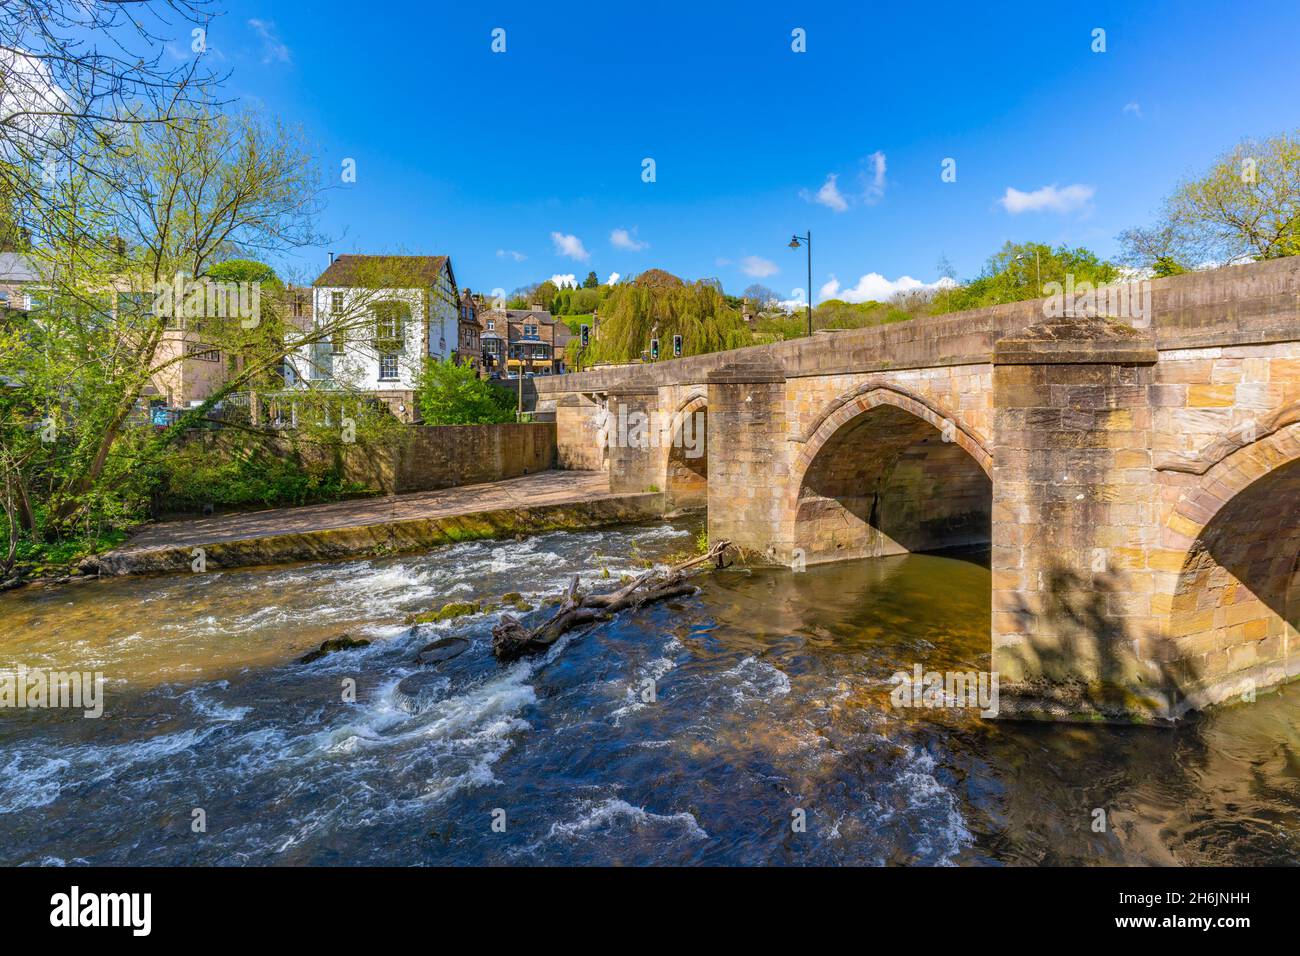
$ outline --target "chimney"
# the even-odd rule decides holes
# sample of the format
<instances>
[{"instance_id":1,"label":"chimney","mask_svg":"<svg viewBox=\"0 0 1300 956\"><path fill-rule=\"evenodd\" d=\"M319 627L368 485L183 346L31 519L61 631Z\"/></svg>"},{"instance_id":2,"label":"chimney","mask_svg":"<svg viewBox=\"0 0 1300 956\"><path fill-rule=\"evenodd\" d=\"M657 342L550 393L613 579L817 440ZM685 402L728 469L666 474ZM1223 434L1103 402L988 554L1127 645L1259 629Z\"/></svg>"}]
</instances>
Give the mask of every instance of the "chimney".
<instances>
[{"instance_id":1,"label":"chimney","mask_svg":"<svg viewBox=\"0 0 1300 956\"><path fill-rule=\"evenodd\" d=\"M534 311L538 312L545 311L541 304L537 303L529 303L529 311Z\"/></svg>"}]
</instances>

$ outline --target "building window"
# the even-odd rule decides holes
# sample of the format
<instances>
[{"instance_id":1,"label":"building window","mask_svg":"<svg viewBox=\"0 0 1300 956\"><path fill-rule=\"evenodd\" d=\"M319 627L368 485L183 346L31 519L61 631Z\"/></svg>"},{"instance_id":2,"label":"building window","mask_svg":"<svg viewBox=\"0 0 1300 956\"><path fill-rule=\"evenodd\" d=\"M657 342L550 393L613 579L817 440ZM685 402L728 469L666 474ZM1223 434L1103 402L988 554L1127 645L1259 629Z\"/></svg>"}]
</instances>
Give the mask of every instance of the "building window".
<instances>
[{"instance_id":1,"label":"building window","mask_svg":"<svg viewBox=\"0 0 1300 956\"><path fill-rule=\"evenodd\" d=\"M379 363L379 377L380 381L395 381L399 378L398 367L398 358L396 354L389 353L380 356Z\"/></svg>"},{"instance_id":2,"label":"building window","mask_svg":"<svg viewBox=\"0 0 1300 956\"><path fill-rule=\"evenodd\" d=\"M402 347L404 332L404 321L408 310L402 303L380 303L374 307L376 339L383 343L392 351Z\"/></svg>"},{"instance_id":3,"label":"building window","mask_svg":"<svg viewBox=\"0 0 1300 956\"><path fill-rule=\"evenodd\" d=\"M494 320L490 319L487 322L487 331L495 331L495 324Z\"/></svg>"},{"instance_id":4,"label":"building window","mask_svg":"<svg viewBox=\"0 0 1300 956\"><path fill-rule=\"evenodd\" d=\"M186 344L186 354L188 358L200 361L219 363L221 359L221 354L220 350L210 345L192 342Z\"/></svg>"},{"instance_id":5,"label":"building window","mask_svg":"<svg viewBox=\"0 0 1300 956\"><path fill-rule=\"evenodd\" d=\"M337 315L342 314L344 310L344 296L342 292L335 291L330 294L330 310L332 314Z\"/></svg>"},{"instance_id":6,"label":"building window","mask_svg":"<svg viewBox=\"0 0 1300 956\"><path fill-rule=\"evenodd\" d=\"M536 325L524 324L524 337L529 338L536 338L538 334L538 326Z\"/></svg>"},{"instance_id":7,"label":"building window","mask_svg":"<svg viewBox=\"0 0 1300 956\"><path fill-rule=\"evenodd\" d=\"M340 331L334 331L331 336L331 355L343 355L345 351L346 336L344 332Z\"/></svg>"}]
</instances>

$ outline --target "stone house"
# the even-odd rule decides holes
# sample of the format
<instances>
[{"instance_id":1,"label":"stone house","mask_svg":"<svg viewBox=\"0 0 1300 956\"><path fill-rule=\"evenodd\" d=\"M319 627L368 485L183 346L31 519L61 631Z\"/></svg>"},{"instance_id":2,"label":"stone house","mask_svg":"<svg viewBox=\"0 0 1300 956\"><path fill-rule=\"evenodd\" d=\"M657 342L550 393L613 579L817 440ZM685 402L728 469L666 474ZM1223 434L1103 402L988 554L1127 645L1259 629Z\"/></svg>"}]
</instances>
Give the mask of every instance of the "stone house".
<instances>
[{"instance_id":1,"label":"stone house","mask_svg":"<svg viewBox=\"0 0 1300 956\"><path fill-rule=\"evenodd\" d=\"M458 363L467 364L478 370L482 365L482 348L480 340L481 330L478 318L480 307L479 298L474 295L469 288L464 288L460 297L458 321L458 344L453 356Z\"/></svg>"},{"instance_id":2,"label":"stone house","mask_svg":"<svg viewBox=\"0 0 1300 956\"><path fill-rule=\"evenodd\" d=\"M526 310L490 309L480 313L481 338L485 360L492 368L494 377L516 378L522 372L526 377L562 374L565 370L564 359L565 347L571 335L567 325L539 305L533 304Z\"/></svg>"}]
</instances>

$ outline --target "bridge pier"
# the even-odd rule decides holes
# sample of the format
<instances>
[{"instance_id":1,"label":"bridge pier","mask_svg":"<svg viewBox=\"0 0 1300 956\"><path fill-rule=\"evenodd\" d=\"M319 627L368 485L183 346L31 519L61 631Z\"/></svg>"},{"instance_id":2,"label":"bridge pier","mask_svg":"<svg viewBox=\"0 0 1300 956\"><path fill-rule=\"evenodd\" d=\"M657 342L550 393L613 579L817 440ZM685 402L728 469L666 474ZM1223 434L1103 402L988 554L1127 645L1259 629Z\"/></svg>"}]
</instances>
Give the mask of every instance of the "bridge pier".
<instances>
[{"instance_id":1,"label":"bridge pier","mask_svg":"<svg viewBox=\"0 0 1300 956\"><path fill-rule=\"evenodd\" d=\"M660 419L658 408L658 390L654 388L622 388L608 392L606 428L610 436L608 461L611 493L636 493L663 489L657 484L661 479L655 466L659 435L654 432Z\"/></svg>"},{"instance_id":2,"label":"bridge pier","mask_svg":"<svg viewBox=\"0 0 1300 956\"><path fill-rule=\"evenodd\" d=\"M708 480L708 532L710 541L729 540L744 550L778 560L788 560L792 546L786 521L789 466L787 446L785 376L780 368L765 363L745 362L722 365L708 374L708 445L710 462Z\"/></svg>"},{"instance_id":3,"label":"bridge pier","mask_svg":"<svg viewBox=\"0 0 1300 956\"><path fill-rule=\"evenodd\" d=\"M568 393L556 402L557 465L562 469L599 471L608 469L608 443L606 435L601 426L603 407L600 403L582 393Z\"/></svg>"},{"instance_id":4,"label":"bridge pier","mask_svg":"<svg viewBox=\"0 0 1300 956\"><path fill-rule=\"evenodd\" d=\"M1150 334L1100 320L1071 320L1037 327L997 343L994 354L992 609L993 670L1000 675L1004 715L1166 719L1174 712L1170 680L1152 660L1151 646L1160 625L1151 612L1154 577L1144 558L1153 541L1159 493L1152 476L1150 389L1158 356Z\"/></svg>"}]
</instances>

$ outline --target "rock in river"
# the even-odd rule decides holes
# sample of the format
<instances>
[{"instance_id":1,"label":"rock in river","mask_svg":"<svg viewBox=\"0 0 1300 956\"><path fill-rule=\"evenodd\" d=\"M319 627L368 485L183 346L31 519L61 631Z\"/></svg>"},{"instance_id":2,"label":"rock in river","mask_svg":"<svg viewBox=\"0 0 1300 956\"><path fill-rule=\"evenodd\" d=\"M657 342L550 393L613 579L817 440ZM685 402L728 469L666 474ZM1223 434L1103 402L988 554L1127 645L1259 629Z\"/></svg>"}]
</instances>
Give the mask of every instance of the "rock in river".
<instances>
[{"instance_id":1,"label":"rock in river","mask_svg":"<svg viewBox=\"0 0 1300 956\"><path fill-rule=\"evenodd\" d=\"M439 664L452 659L464 652L469 646L469 641L459 637L450 637L431 642L423 647L417 654L417 661L421 664Z\"/></svg>"},{"instance_id":2,"label":"rock in river","mask_svg":"<svg viewBox=\"0 0 1300 956\"><path fill-rule=\"evenodd\" d=\"M450 620L464 616L481 613L482 609L482 602L451 602L444 604L440 610L408 614L404 622L407 626Z\"/></svg>"},{"instance_id":3,"label":"rock in river","mask_svg":"<svg viewBox=\"0 0 1300 956\"><path fill-rule=\"evenodd\" d=\"M410 714L417 715L425 710L440 698L450 684L449 678L430 671L424 671L409 676L400 681L393 693L393 699L396 706Z\"/></svg>"},{"instance_id":4,"label":"rock in river","mask_svg":"<svg viewBox=\"0 0 1300 956\"><path fill-rule=\"evenodd\" d=\"M324 641L318 649L310 652L299 659L299 663L311 663L335 652L360 648L369 646L370 642L364 639L351 639L347 633L336 638Z\"/></svg>"}]
</instances>

